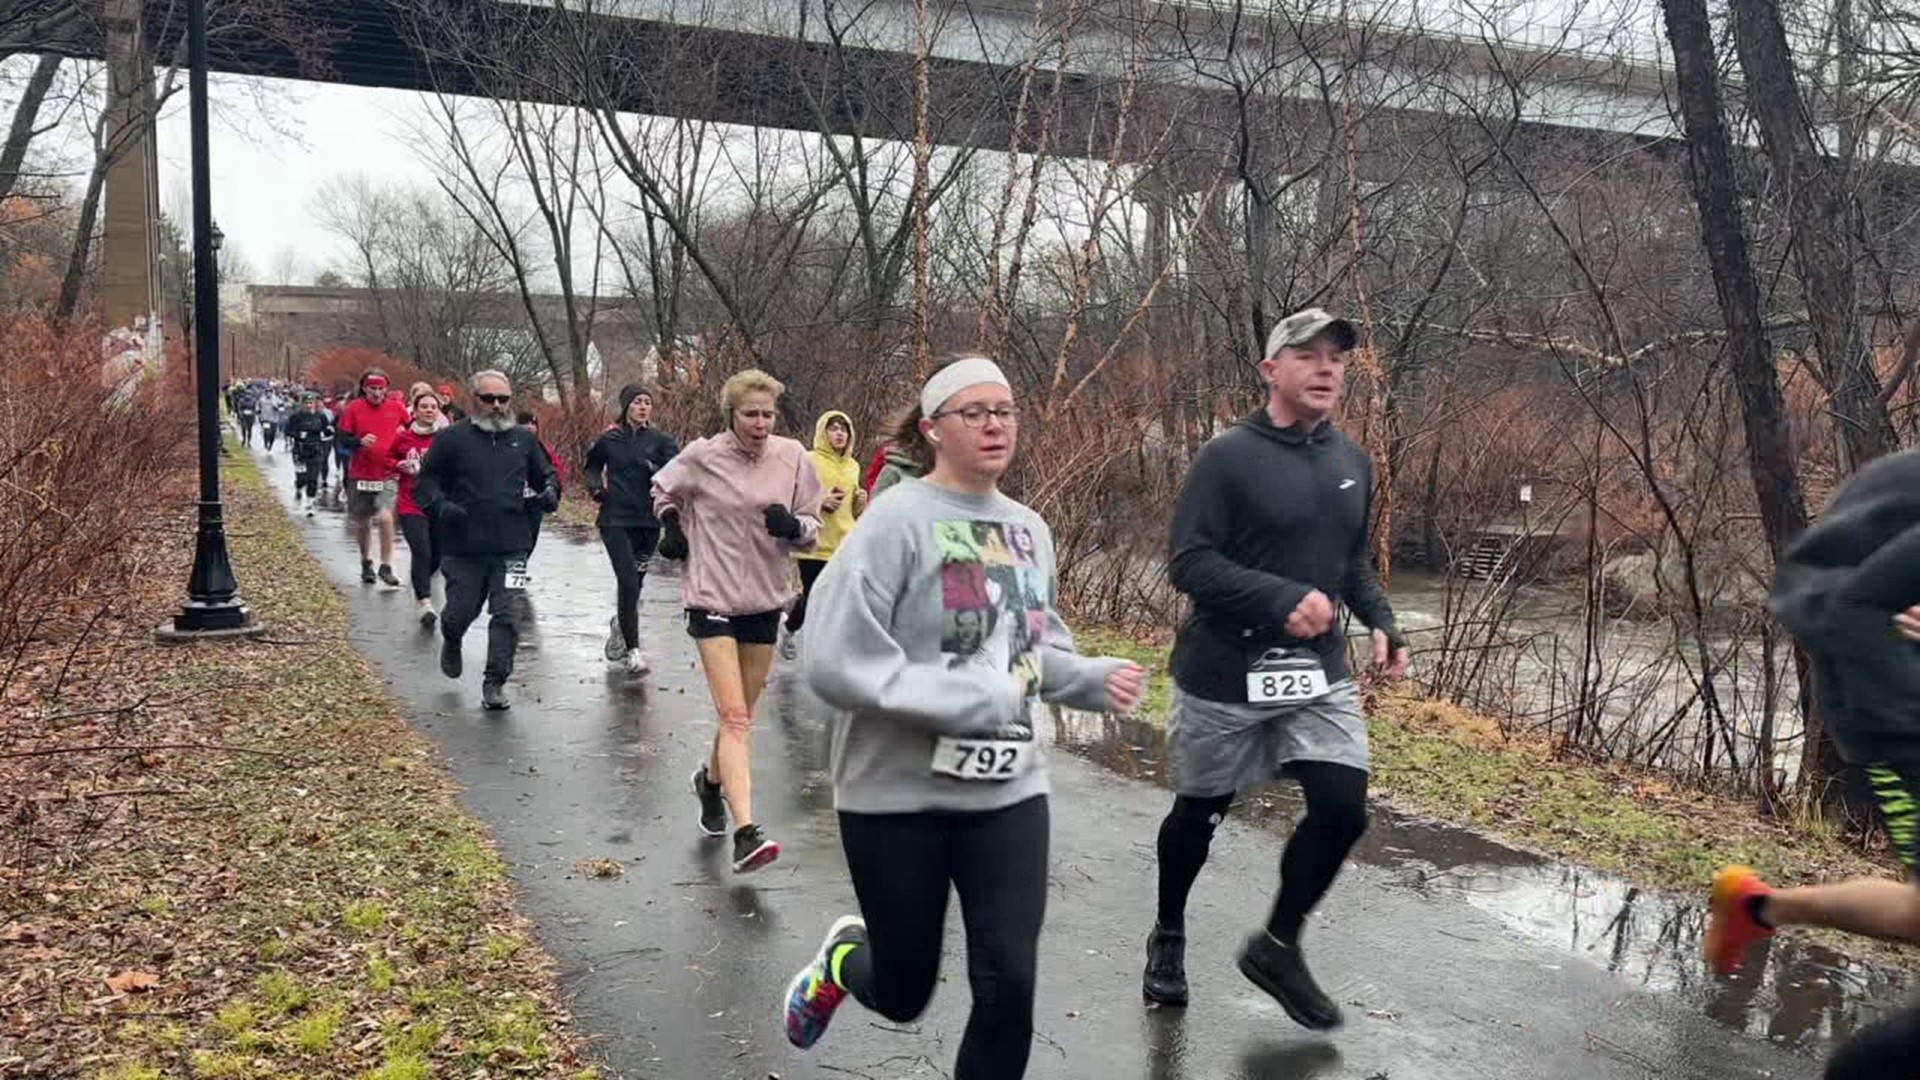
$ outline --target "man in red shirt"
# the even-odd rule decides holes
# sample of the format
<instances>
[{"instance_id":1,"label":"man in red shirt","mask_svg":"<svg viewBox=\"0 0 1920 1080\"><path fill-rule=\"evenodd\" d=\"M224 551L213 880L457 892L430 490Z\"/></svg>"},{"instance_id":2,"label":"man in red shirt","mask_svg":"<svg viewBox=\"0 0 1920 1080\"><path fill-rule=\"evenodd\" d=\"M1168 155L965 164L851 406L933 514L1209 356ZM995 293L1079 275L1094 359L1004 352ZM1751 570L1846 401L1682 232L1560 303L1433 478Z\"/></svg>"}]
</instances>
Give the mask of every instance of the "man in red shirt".
<instances>
[{"instance_id":1,"label":"man in red shirt","mask_svg":"<svg viewBox=\"0 0 1920 1080\"><path fill-rule=\"evenodd\" d=\"M377 580L370 548L370 525L377 525L379 540L378 580L387 588L397 589L401 585L391 566L394 543L396 482L393 464L387 452L392 441L409 420L404 404L389 395L389 379L384 372L374 367L362 375L359 395L347 403L336 425L336 436L342 445L356 446L346 470L347 507L361 555L361 580L370 584Z\"/></svg>"}]
</instances>

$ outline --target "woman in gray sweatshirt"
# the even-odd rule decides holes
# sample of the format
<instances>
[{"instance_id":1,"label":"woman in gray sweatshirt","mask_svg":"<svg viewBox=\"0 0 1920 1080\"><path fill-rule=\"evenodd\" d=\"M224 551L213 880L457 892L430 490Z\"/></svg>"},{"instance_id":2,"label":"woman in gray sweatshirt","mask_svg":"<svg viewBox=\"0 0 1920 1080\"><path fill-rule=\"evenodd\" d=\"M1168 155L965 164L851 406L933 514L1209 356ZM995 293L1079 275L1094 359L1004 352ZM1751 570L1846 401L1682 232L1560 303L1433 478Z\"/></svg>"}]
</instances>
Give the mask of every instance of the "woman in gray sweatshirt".
<instances>
[{"instance_id":1,"label":"woman in gray sweatshirt","mask_svg":"<svg viewBox=\"0 0 1920 1080\"><path fill-rule=\"evenodd\" d=\"M922 1014L937 981L949 888L956 889L967 918L969 980L976 993L954 1075L957 1080L1015 1080L1024 1074L1031 1044L1038 936L1044 916L1049 832L1048 775L1036 735L1036 712L1043 700L1086 709L1124 711L1138 703L1145 673L1130 661L1079 656L1055 608L1054 548L1045 521L996 487L1012 458L1019 414L1006 378L991 360L968 356L937 371L922 392L917 431L934 466L924 479L905 480L869 510L816 582L801 654L802 673L815 692L835 710L831 763L842 842L862 914L835 921L815 959L790 984L785 1015L789 1040L802 1049L815 1044L847 993L887 1018L904 1023Z\"/></svg>"}]
</instances>

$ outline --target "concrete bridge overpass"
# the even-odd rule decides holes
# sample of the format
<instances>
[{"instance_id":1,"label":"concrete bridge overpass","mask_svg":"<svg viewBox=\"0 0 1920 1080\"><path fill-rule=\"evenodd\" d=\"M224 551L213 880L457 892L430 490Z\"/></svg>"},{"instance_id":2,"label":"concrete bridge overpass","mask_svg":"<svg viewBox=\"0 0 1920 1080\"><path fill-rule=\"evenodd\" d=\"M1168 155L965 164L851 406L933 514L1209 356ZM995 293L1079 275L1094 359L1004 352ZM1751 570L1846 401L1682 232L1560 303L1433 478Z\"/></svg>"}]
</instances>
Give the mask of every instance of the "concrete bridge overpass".
<instances>
[{"instance_id":1,"label":"concrete bridge overpass","mask_svg":"<svg viewBox=\"0 0 1920 1080\"><path fill-rule=\"evenodd\" d=\"M1253 171L1285 176L1315 169L1335 148L1340 73L1353 61L1346 94L1363 111L1361 171L1379 178L1404 170L1407 155L1479 108L1487 125L1512 132L1508 150L1520 159L1546 153L1595 162L1619 158L1624 144L1660 158L1681 152L1666 102L1668 72L1651 62L1528 43L1502 44L1394 27L1358 15L1350 28L1282 0L1091 0L1072 17L1059 0L1043 0L1037 35L1034 6L1008 0L936 0L939 27L932 39L932 137L945 145L1034 150L1047 124L1049 154L1155 162L1176 186L1193 187L1228 159L1253 159ZM876 0L856 6L817 0L274 0L270 6L229 0L216 9L213 64L227 73L527 100L878 139L906 139L913 132L915 28L911 0ZM71 0L104 5L108 17L44 23L37 40L0 43L139 66L149 57L174 55L185 27L178 0ZM136 283L109 276L108 325L152 308ZM116 242L110 180L106 259L133 258L130 244ZM1032 67L1031 101L1021 110L1022 72ZM248 20L269 7L272 20Z\"/></svg>"}]
</instances>

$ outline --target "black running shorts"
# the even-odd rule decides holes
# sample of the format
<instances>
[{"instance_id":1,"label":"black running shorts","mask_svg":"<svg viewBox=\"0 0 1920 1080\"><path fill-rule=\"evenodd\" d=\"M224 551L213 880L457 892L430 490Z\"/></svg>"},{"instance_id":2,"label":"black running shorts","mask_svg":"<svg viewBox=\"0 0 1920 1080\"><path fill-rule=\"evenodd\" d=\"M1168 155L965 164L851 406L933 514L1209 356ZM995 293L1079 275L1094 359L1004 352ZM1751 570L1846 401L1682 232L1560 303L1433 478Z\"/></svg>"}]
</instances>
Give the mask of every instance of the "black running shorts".
<instances>
[{"instance_id":1,"label":"black running shorts","mask_svg":"<svg viewBox=\"0 0 1920 1080\"><path fill-rule=\"evenodd\" d=\"M698 609L686 609L689 636L697 640L722 637L733 638L738 644L771 645L777 643L779 624L783 613L778 610L752 614L724 616Z\"/></svg>"}]
</instances>

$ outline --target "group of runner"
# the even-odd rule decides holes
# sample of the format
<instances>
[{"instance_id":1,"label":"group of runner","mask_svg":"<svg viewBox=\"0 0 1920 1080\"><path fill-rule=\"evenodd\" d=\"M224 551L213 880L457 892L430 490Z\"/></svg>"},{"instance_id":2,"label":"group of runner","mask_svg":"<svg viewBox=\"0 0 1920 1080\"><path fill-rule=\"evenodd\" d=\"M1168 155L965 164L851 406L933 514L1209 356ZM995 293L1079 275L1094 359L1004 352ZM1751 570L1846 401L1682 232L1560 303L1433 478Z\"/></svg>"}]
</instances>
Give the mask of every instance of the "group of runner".
<instances>
[{"instance_id":1,"label":"group of runner","mask_svg":"<svg viewBox=\"0 0 1920 1080\"><path fill-rule=\"evenodd\" d=\"M684 561L680 601L711 696L717 729L690 781L702 835L732 838L733 870L747 874L777 860L780 848L754 813L749 751L753 711L779 653L829 709L837 823L859 910L835 920L784 996L784 1028L795 1047L815 1046L846 997L895 1022L917 1019L937 986L949 892L957 893L965 920L972 1007L953 1075L960 1080L1020 1078L1028 1061L1049 862L1050 781L1038 734L1043 703L1123 713L1140 702L1146 673L1126 659L1082 656L1059 612L1054 544L1045 520L998 489L1017 448L1021 411L1010 382L992 358L965 355L936 370L863 477L852 454L857 432L844 411L818 416L811 448L775 432L783 386L761 370L736 373L721 391L722 429L683 448L654 426L652 393L630 385L581 465L617 585L604 655L637 674L647 671L636 612L651 557ZM1344 614L1364 624L1360 655L1384 678L1405 673L1409 649L1368 557L1372 463L1334 424L1355 327L1317 308L1278 323L1258 361L1266 402L1203 448L1185 478L1174 511L1166 573L1190 605L1174 642L1168 739L1173 803L1158 829L1155 913L1145 935L1142 999L1156 1007L1188 1004L1185 909L1215 833L1239 794L1286 777L1301 785L1307 810L1284 845L1273 903L1238 951L1238 969L1304 1027L1330 1031L1344 1018L1306 965L1301 932L1367 826L1368 741ZM391 583L389 527L374 569L364 520L378 521L394 475L425 622L434 559L448 582L440 666L458 678L461 637L486 602L492 605L483 702L503 708L515 634L507 598L523 587L540 516L558 505L558 465L512 411L507 378L491 371L473 379L474 416L443 430L445 403L429 386L405 407L387 400L384 376L370 372L334 424L334 438L359 444L349 468L365 580ZM1862 468L1782 565L1773 608L1814 657L1827 722L1848 759L1865 766L1909 869L1920 875L1920 450ZM1748 944L1785 924L1812 924L1920 941L1920 889L1881 881L1772 892L1749 870L1729 867L1715 878L1706 947L1715 968L1731 970ZM1835 1056L1829 1077L1914 1075L1920 1012L1906 1012L1857 1036Z\"/></svg>"}]
</instances>

